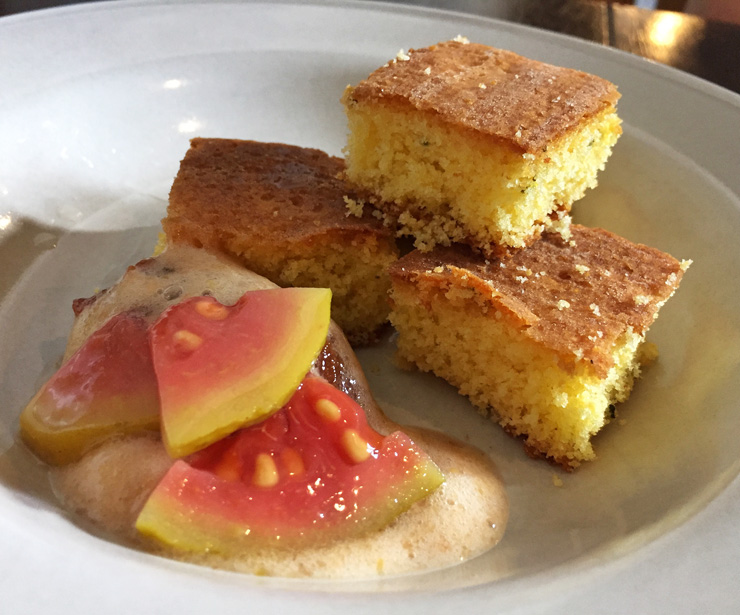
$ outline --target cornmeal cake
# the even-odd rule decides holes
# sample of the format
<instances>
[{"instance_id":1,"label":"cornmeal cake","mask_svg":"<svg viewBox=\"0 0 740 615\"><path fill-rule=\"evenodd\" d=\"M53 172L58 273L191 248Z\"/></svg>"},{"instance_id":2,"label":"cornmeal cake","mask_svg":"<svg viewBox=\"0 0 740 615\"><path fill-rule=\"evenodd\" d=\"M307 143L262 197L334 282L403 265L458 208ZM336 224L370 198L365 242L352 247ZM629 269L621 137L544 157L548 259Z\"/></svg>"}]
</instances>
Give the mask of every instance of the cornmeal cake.
<instances>
[{"instance_id":1,"label":"cornmeal cake","mask_svg":"<svg viewBox=\"0 0 740 615\"><path fill-rule=\"evenodd\" d=\"M627 399L648 345L642 346L646 331L657 316L659 308L675 291L688 264L652 248L635 244L606 231L573 225L569 242L556 233L545 234L538 242L508 258L487 260L464 247L440 248L427 253L414 251L391 266L392 300L391 323L399 330L398 349L400 357L451 382L483 412L490 412L512 435L523 436L527 450L570 469L594 457L591 439L610 419L610 405Z\"/></svg>"},{"instance_id":2,"label":"cornmeal cake","mask_svg":"<svg viewBox=\"0 0 740 615\"><path fill-rule=\"evenodd\" d=\"M344 169L343 161L318 150L281 144L227 139L207 139L195 138L183 161L171 190L167 216L162 223L167 243L186 244L232 255L250 269L282 286L307 286L330 287L333 293L332 316L354 344L370 341L387 317L388 265L397 258L397 250L391 232L372 216L358 218L348 215L345 199L353 197L350 189L340 177Z\"/></svg>"},{"instance_id":3,"label":"cornmeal cake","mask_svg":"<svg viewBox=\"0 0 740 615\"><path fill-rule=\"evenodd\" d=\"M518 55L460 39L401 54L358 84L347 88L342 99L348 119L347 177L365 190L367 197L392 222L398 225L398 233L413 235L420 250L456 242L468 243L489 255L502 247L524 247L546 230L557 230L567 235L570 205L596 184L596 180L622 130L615 106L619 95L614 85L598 77L573 70L547 65Z\"/></svg>"}]
</instances>

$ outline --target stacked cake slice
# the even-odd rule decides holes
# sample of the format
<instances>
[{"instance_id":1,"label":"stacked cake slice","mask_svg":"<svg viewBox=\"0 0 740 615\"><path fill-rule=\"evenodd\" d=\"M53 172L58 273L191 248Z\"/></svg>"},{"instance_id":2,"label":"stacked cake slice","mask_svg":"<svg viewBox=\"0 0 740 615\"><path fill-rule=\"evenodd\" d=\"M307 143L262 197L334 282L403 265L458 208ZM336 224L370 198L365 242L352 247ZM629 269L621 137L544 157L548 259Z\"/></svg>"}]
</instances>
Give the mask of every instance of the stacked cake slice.
<instances>
[{"instance_id":1,"label":"stacked cake slice","mask_svg":"<svg viewBox=\"0 0 740 615\"><path fill-rule=\"evenodd\" d=\"M391 322L399 332L399 356L448 380L509 432L523 438L528 451L570 469L594 457L591 439L612 416L612 404L626 400L644 357L644 336L662 304L674 293L688 264L648 247L634 244L608 232L570 224L569 208L595 181L621 131L615 108L617 88L602 79L576 71L554 67L462 39L403 53L343 95L350 131L347 153L347 176L399 235L413 235L417 249L391 266Z\"/></svg>"},{"instance_id":2,"label":"stacked cake slice","mask_svg":"<svg viewBox=\"0 0 740 615\"><path fill-rule=\"evenodd\" d=\"M485 253L501 247L521 248L535 241L544 230L567 230L567 211L586 189L596 185L596 174L603 167L622 130L615 106L619 95L615 87L604 79L576 71L547 65L483 45L452 41L404 54L345 91L343 99L351 130L347 148L347 178L366 189L369 198L402 233L414 236L418 248L429 248L436 244L467 243Z\"/></svg>"}]
</instances>

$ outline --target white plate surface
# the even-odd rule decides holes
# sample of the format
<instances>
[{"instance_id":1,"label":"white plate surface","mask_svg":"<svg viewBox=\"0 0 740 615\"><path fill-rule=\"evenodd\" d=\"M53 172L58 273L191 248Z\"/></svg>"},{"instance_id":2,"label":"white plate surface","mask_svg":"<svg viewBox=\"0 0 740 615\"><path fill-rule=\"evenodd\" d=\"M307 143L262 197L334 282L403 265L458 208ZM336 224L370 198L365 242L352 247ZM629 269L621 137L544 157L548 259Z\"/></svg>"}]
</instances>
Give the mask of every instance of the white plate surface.
<instances>
[{"instance_id":1,"label":"white plate surface","mask_svg":"<svg viewBox=\"0 0 740 615\"><path fill-rule=\"evenodd\" d=\"M259 612L383 612L622 613L630 609L645 613L736 612L740 602L740 485L736 477L740 468L740 281L740 172L740 97L680 73L595 45L496 21L376 4L220 2L123 2L81 6L0 20L0 499L0 592L4 612ZM619 85L625 131L596 189L574 208L576 221L605 228L695 262L649 334L662 353L619 412L625 424L614 424L596 439L599 460L568 476L526 457L517 443L480 417L445 384L429 376L400 372L391 364L392 340L360 354L379 401L394 419L441 428L486 450L496 462L509 488L512 518L500 547L462 566L422 575L347 583L263 579L218 572L152 557L95 536L59 509L45 484L43 471L15 441L18 412L53 369L71 322L70 301L115 281L126 265L150 253L177 166L193 136L233 137L293 143L341 154L346 125L338 99L345 85L357 81L403 48L424 46L462 33L474 40L601 75Z\"/></svg>"}]
</instances>

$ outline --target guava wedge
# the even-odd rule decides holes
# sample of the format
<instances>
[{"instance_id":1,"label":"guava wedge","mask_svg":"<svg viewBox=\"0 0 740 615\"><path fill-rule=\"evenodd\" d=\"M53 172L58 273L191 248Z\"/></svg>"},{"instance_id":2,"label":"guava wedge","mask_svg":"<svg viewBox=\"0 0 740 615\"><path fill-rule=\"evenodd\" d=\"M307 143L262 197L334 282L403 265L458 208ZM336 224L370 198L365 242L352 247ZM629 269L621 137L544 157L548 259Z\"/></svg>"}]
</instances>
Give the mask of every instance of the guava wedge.
<instances>
[{"instance_id":1,"label":"guava wedge","mask_svg":"<svg viewBox=\"0 0 740 615\"><path fill-rule=\"evenodd\" d=\"M95 445L114 434L126 434L159 429L159 400L147 333L148 325L143 319L128 311L112 317L79 348L44 385L24 409L20 417L20 433L27 446L42 460L52 465L63 465L75 461Z\"/></svg>"},{"instance_id":2,"label":"guava wedge","mask_svg":"<svg viewBox=\"0 0 740 615\"><path fill-rule=\"evenodd\" d=\"M150 342L160 396L163 441L171 457L180 458L201 449L242 427L259 422L282 407L297 388L325 343L330 321L331 290L306 288L277 288L247 292L232 306L223 305L211 297L197 297L186 300L166 310L150 329Z\"/></svg>"},{"instance_id":3,"label":"guava wedge","mask_svg":"<svg viewBox=\"0 0 740 615\"><path fill-rule=\"evenodd\" d=\"M282 410L262 422L239 431L184 460L178 460L151 494L135 524L141 533L178 550L200 553L210 552L233 556L255 547L288 547L317 545L336 539L356 536L385 527L417 501L422 499L445 481L437 465L401 431L383 437L368 426L363 410L355 401L319 377L308 376Z\"/></svg>"}]
</instances>

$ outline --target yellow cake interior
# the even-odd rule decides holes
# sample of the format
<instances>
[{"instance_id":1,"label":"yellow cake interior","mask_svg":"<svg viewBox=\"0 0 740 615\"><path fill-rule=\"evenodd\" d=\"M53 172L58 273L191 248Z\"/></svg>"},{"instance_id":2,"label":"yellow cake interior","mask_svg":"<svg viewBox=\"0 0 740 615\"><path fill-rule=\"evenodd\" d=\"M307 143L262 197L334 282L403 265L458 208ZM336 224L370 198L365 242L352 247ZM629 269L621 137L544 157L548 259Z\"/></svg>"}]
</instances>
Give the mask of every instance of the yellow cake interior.
<instances>
[{"instance_id":1,"label":"yellow cake interior","mask_svg":"<svg viewBox=\"0 0 740 615\"><path fill-rule=\"evenodd\" d=\"M390 283L386 271L387 267L397 258L395 254L379 247L373 236L348 243L327 243L323 245L312 245L310 250L301 250L302 246L282 246L268 254L264 249L254 254L249 243L238 244L236 238L226 246L228 252L238 256L255 271L282 286L315 287L327 287L332 289L332 317L342 328L353 344L360 345L374 341L379 326L385 321L388 310L387 295Z\"/></svg>"},{"instance_id":2,"label":"yellow cake interior","mask_svg":"<svg viewBox=\"0 0 740 615\"><path fill-rule=\"evenodd\" d=\"M562 230L564 212L590 188L596 187L596 173L602 169L621 132L620 121L613 107L583 122L536 154L524 153L503 142L441 121L433 114L407 110L401 106L351 101L346 93L345 103L349 124L348 144L346 148L348 178L388 203L395 203L397 208L382 206L386 216L399 225L399 232L416 237L416 247L421 249L458 242L480 245L495 243L513 247L525 246L546 229Z\"/></svg>"},{"instance_id":3,"label":"yellow cake interior","mask_svg":"<svg viewBox=\"0 0 740 615\"><path fill-rule=\"evenodd\" d=\"M447 380L485 414L490 413L511 434L524 437L528 452L546 457L569 469L595 457L590 439L610 420L609 406L627 399L640 369L642 336L629 329L619 337L613 349L614 364L604 379L598 376L587 361L577 361L572 371L561 367L555 352L525 336L521 329L511 324L506 314L489 305L471 289L452 287L444 290L432 283L421 281L414 285L393 281L391 322L399 330L398 351L400 357Z\"/></svg>"},{"instance_id":4,"label":"yellow cake interior","mask_svg":"<svg viewBox=\"0 0 740 615\"><path fill-rule=\"evenodd\" d=\"M228 254L235 257L251 270L281 286L332 288L332 317L341 327L353 344L362 345L374 341L378 328L386 321L388 310L387 295L390 284L386 269L396 258L396 254L388 250L385 244L381 245L374 236L357 237L343 242L277 243L270 246L262 242L251 242L248 236L235 235L206 241L206 247L211 250ZM162 235L157 252L160 252L166 240Z\"/></svg>"}]
</instances>

